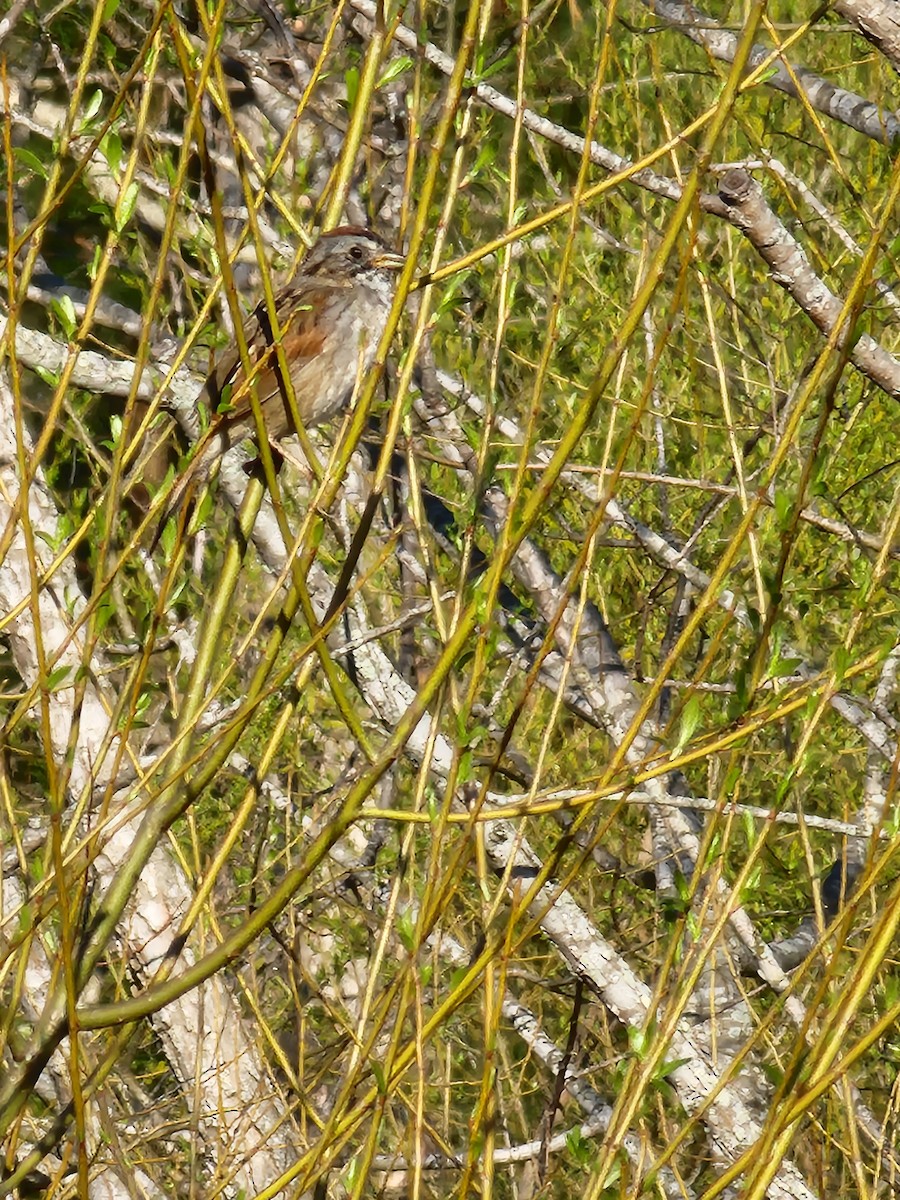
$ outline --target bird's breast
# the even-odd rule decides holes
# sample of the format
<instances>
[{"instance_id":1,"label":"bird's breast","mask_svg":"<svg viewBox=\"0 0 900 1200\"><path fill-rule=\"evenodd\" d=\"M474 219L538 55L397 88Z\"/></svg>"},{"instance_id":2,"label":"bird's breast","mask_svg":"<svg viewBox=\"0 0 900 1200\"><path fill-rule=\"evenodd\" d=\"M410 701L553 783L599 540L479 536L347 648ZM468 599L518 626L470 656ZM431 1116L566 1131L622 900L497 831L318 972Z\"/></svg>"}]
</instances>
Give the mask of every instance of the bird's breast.
<instances>
[{"instance_id":1,"label":"bird's breast","mask_svg":"<svg viewBox=\"0 0 900 1200\"><path fill-rule=\"evenodd\" d=\"M320 316L325 332L319 352L312 357L296 363L292 375L292 382L301 416L305 423L316 424L325 421L348 403L363 377L371 366L378 343L384 331L390 306L382 304L373 296L350 299L345 295L337 298Z\"/></svg>"}]
</instances>

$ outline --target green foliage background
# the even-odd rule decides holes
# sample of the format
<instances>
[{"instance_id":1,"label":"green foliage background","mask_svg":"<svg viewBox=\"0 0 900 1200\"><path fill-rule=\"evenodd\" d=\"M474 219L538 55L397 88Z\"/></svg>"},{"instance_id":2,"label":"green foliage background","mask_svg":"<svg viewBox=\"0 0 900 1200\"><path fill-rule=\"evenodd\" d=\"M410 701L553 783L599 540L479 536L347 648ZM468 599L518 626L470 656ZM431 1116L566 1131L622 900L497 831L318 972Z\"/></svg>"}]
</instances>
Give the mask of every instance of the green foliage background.
<instances>
[{"instance_id":1,"label":"green foliage background","mask_svg":"<svg viewBox=\"0 0 900 1200\"><path fill-rule=\"evenodd\" d=\"M495 604L488 584L499 541L483 509L491 487L511 500L513 529L540 482L538 450L554 450L578 417L672 219L674 205L628 180L528 235L515 230L574 195L579 156L462 94L431 203L421 203L446 77L412 54L362 96L368 41L347 13L306 113L310 126L267 180L263 213L281 240L267 267L286 271L285 249L310 235L340 188L329 132L368 110L351 201L393 241L420 239L419 274L461 260L429 293L429 356L485 401L487 418L454 406L477 470L455 470L446 442L389 383L374 400L370 468L394 404L405 405L394 470L440 499L454 521L436 532L396 487L388 489L357 571L358 599L374 628L392 624L410 599L444 598L405 630L390 629L381 642L415 688L430 678L462 607L482 604L472 632L428 707L455 750L453 785L399 755L346 836L343 856L322 866L234 967L244 1006L310 1157L306 1185L373 1195L386 1185L370 1156L438 1149L463 1156L463 1165L415 1177L424 1193L652 1195L651 1166L684 1129L672 1161L689 1195L713 1197L722 1169L661 1067L641 1078L668 1012L692 1013L687 973L725 891L768 941L792 936L803 916L821 912L817 882L847 850L842 836L803 824L806 816L856 820L871 766L866 738L825 702L840 690L868 709L896 635L897 402L849 366L830 390L814 373L825 341L734 226L694 206L568 467L589 489L559 483L526 533L562 581L587 548L573 591L601 615L639 698L658 680L681 626L679 580L618 521L595 521L607 487L622 507L713 576L737 534L744 505L765 496L721 585L745 601L752 619L743 626L713 600L673 664L648 763L677 756L691 795L714 800L693 874L673 846L674 889L660 895L647 853L645 803L628 803L641 763L606 769L622 746L608 729L571 713L512 660L498 609L515 603L537 642L552 637L521 580L504 573L510 596ZM141 72L118 94L157 9L107 3L93 32L88 6L28 4L4 46L6 77L22 75L34 44L42 49L37 95L67 110L73 75L88 65L77 135L103 134L99 149L115 179L136 147L138 191L100 199L77 149L17 124L6 186L22 209L8 220L4 250L13 283L35 267L10 233L40 214L40 252L59 283L90 291L104 243L111 257L102 295L142 313L141 338L97 323L80 342L111 357L158 354L166 339L194 338L188 364L201 376L228 337L221 306L203 310L223 254L198 151L178 184L191 47L198 63L209 23L219 24L222 59L268 45L260 13L233 5L165 16L148 98ZM895 175L894 150L767 86L765 75L739 94L709 162L701 162L699 116L716 110L730 69L639 4L484 7L469 76L633 162L670 143L652 169L680 183L696 169L710 194L727 165L747 164L824 284L842 298L856 285L861 262L834 230L878 251L854 326L895 351L898 313L874 286L898 282L893 216L884 213ZM86 594L98 601L97 648L131 647L112 673L127 736L171 728L183 706L191 665L164 634L157 596L168 589L167 620L196 621L213 641L222 701L238 704L278 622L279 589L249 552L224 626L204 627L235 537L231 509L207 501L182 545L169 532L152 568L135 548L102 598L97 585L187 451L161 415L162 457L128 500L112 484L131 426L120 397L68 389L43 463ZM390 737L347 672L329 686L322 664L298 688L284 664L311 662L315 633L301 617L291 623L262 703L242 713L241 762L253 764L279 739L261 801L218 873L199 924L212 942L244 923L328 823ZM884 762L881 827L869 841L855 903L799 970L794 993L808 1006L807 1049L771 989L731 965L757 1029L750 1056L772 1084L759 1123L774 1141L840 1011L847 1013L841 1050L861 1047L849 1073L889 1145L895 1132L896 1047L891 1032L864 1046L865 1033L898 1003L894 948L868 940L895 891L895 767ZM486 864L482 825L458 815L465 783L512 796L617 784L625 796L600 799L572 839L578 800L524 809L523 834L661 1003L642 1033L624 1026L591 989L576 1004L576 973ZM539 1169L488 1168L486 1148L541 1140L554 1083L499 1010L507 986L561 1046L577 1018L572 1065L646 1143L648 1163L639 1168L616 1137L599 1146L577 1133ZM811 5L766 4L758 41L783 43L786 58L890 110L897 85L891 65L835 15ZM786 1143L813 1191L833 1197L859 1195L888 1170L859 1133L848 1091L811 1094ZM155 1104L142 1118L141 1153L166 1188L202 1195L189 1136L172 1155L166 1126L191 1107L146 1021L121 1059ZM248 773L231 760L171 827L169 846L193 888L211 867L245 793ZM12 824L45 819L49 771L37 726L18 718L4 733ZM362 1031L374 1136L357 1124L317 1159L315 1127L338 1095L349 1113L356 1096L344 1073ZM471 959L497 928L505 932L487 980L422 1033L465 972L442 959L429 936L451 932ZM459 52L469 6L439 3L399 17L452 56ZM247 155L233 145L213 81L201 110L209 151L250 179ZM76 322L64 302L21 298L17 322L71 342ZM335 579L345 558L339 522L356 523L353 505L303 539ZM312 62L334 11L297 5L279 11ZM57 380L28 373L18 398L33 438L44 428ZM294 531L310 509L311 483L287 464L285 510ZM152 182L180 217L160 258L160 230L145 217ZM113 945L98 979L107 1002L130 991ZM260 296L259 263L224 285L244 310ZM217 745L196 720L182 775L187 780ZM739 35L750 6L719 3L707 15ZM742 803L799 815L799 827L730 813ZM767 471L799 396L807 404L771 481ZM423 573L412 585L394 550L402 533L415 548ZM386 823L376 864L353 868L377 820ZM414 1044L415 1067L388 1085L390 1056ZM568 1093L552 1114L566 1129L583 1119ZM394 345L400 362L415 336L411 306ZM144 644L161 640L143 675L128 674ZM357 1030L351 980L372 992ZM503 432L499 417L526 429L527 454ZM894 691L878 714L896 740ZM267 162L280 142L266 124L267 142L252 147ZM203 560L182 555L203 527ZM84 1037L99 1058L111 1031Z\"/></svg>"}]
</instances>

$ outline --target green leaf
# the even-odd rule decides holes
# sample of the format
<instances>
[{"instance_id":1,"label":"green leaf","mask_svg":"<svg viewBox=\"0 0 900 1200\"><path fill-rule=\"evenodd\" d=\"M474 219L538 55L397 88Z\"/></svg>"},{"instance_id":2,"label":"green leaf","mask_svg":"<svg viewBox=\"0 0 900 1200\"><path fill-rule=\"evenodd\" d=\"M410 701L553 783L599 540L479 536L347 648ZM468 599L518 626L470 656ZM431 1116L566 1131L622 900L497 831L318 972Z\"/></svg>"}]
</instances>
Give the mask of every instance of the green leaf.
<instances>
[{"instance_id":1,"label":"green leaf","mask_svg":"<svg viewBox=\"0 0 900 1200\"><path fill-rule=\"evenodd\" d=\"M221 389L220 398L216 408L216 412L221 414L230 412L234 406L232 402L233 388L233 384L227 384Z\"/></svg>"},{"instance_id":2,"label":"green leaf","mask_svg":"<svg viewBox=\"0 0 900 1200\"><path fill-rule=\"evenodd\" d=\"M87 269L89 277L93 283L96 279L102 255L102 248L99 241L94 249L91 261Z\"/></svg>"},{"instance_id":3,"label":"green leaf","mask_svg":"<svg viewBox=\"0 0 900 1200\"><path fill-rule=\"evenodd\" d=\"M47 691L55 691L60 689L62 684L71 673L71 665L63 665L51 671L47 679Z\"/></svg>"},{"instance_id":4,"label":"green leaf","mask_svg":"<svg viewBox=\"0 0 900 1200\"><path fill-rule=\"evenodd\" d=\"M756 837L755 817L750 812L743 812L741 815L741 822L743 827L744 835L748 843L752 845Z\"/></svg>"},{"instance_id":5,"label":"green leaf","mask_svg":"<svg viewBox=\"0 0 900 1200\"><path fill-rule=\"evenodd\" d=\"M900 997L900 981L895 977L888 975L884 979L882 986L885 1008L892 1008Z\"/></svg>"},{"instance_id":6,"label":"green leaf","mask_svg":"<svg viewBox=\"0 0 900 1200\"><path fill-rule=\"evenodd\" d=\"M99 149L113 175L118 175L122 157L122 140L114 130L108 130L100 142Z\"/></svg>"},{"instance_id":7,"label":"green leaf","mask_svg":"<svg viewBox=\"0 0 900 1200\"><path fill-rule=\"evenodd\" d=\"M461 754L459 763L457 779L459 784L465 783L472 779L474 773L473 768L473 755L471 750L467 749Z\"/></svg>"},{"instance_id":8,"label":"green leaf","mask_svg":"<svg viewBox=\"0 0 900 1200\"><path fill-rule=\"evenodd\" d=\"M405 949L411 954L414 952L416 939L415 934L415 923L411 912L408 908L398 915L396 925L397 933Z\"/></svg>"},{"instance_id":9,"label":"green leaf","mask_svg":"<svg viewBox=\"0 0 900 1200\"><path fill-rule=\"evenodd\" d=\"M516 51L511 50L482 69L480 63L476 61L476 68L470 76L470 86L487 80L497 75L514 62Z\"/></svg>"},{"instance_id":10,"label":"green leaf","mask_svg":"<svg viewBox=\"0 0 900 1200\"><path fill-rule=\"evenodd\" d=\"M31 151L23 147L16 147L14 150L14 157L24 166L29 168L43 179L47 179L47 170L41 159Z\"/></svg>"},{"instance_id":11,"label":"green leaf","mask_svg":"<svg viewBox=\"0 0 900 1200\"><path fill-rule=\"evenodd\" d=\"M744 714L750 702L749 681L749 663L744 662L733 672L733 681L735 688L735 694L729 698L727 706L728 718L732 721L736 720Z\"/></svg>"},{"instance_id":12,"label":"green leaf","mask_svg":"<svg viewBox=\"0 0 900 1200\"><path fill-rule=\"evenodd\" d=\"M695 693L688 699L681 712L678 735L674 752L676 756L688 745L699 723L701 714L700 699L699 695Z\"/></svg>"},{"instance_id":13,"label":"green leaf","mask_svg":"<svg viewBox=\"0 0 900 1200\"><path fill-rule=\"evenodd\" d=\"M691 1061L690 1058L678 1058L673 1060L667 1060L660 1063L654 1072L653 1079L662 1079L670 1074L679 1067Z\"/></svg>"},{"instance_id":14,"label":"green leaf","mask_svg":"<svg viewBox=\"0 0 900 1200\"><path fill-rule=\"evenodd\" d=\"M803 661L796 657L792 657L782 658L780 654L776 654L773 659L768 668L768 675L771 679L793 675L797 670Z\"/></svg>"},{"instance_id":15,"label":"green leaf","mask_svg":"<svg viewBox=\"0 0 900 1200\"><path fill-rule=\"evenodd\" d=\"M459 986L466 977L468 972L466 967L460 967L453 970L450 974L450 988L452 992Z\"/></svg>"},{"instance_id":16,"label":"green leaf","mask_svg":"<svg viewBox=\"0 0 900 1200\"><path fill-rule=\"evenodd\" d=\"M762 867L757 862L750 871L741 890L741 897L750 900L758 895L762 876Z\"/></svg>"},{"instance_id":17,"label":"green leaf","mask_svg":"<svg viewBox=\"0 0 900 1200\"><path fill-rule=\"evenodd\" d=\"M359 71L355 68L349 68L345 73L346 102L348 107L352 108L355 102L358 92L359 80Z\"/></svg>"},{"instance_id":18,"label":"green leaf","mask_svg":"<svg viewBox=\"0 0 900 1200\"><path fill-rule=\"evenodd\" d=\"M83 114L81 120L81 129L83 130L88 127L97 115L101 107L103 96L102 90L98 88L91 95L88 100Z\"/></svg>"},{"instance_id":19,"label":"green leaf","mask_svg":"<svg viewBox=\"0 0 900 1200\"><path fill-rule=\"evenodd\" d=\"M94 620L94 630L97 635L101 634L115 614L115 607L109 598L104 596L99 602L95 611Z\"/></svg>"},{"instance_id":20,"label":"green leaf","mask_svg":"<svg viewBox=\"0 0 900 1200\"><path fill-rule=\"evenodd\" d=\"M75 527L75 522L71 513L61 511L55 527L55 536L50 543L55 554L64 545L70 536L74 533Z\"/></svg>"},{"instance_id":21,"label":"green leaf","mask_svg":"<svg viewBox=\"0 0 900 1200\"><path fill-rule=\"evenodd\" d=\"M391 82L413 66L414 61L410 56L402 55L391 60L386 67L376 86L380 88Z\"/></svg>"},{"instance_id":22,"label":"green leaf","mask_svg":"<svg viewBox=\"0 0 900 1200\"><path fill-rule=\"evenodd\" d=\"M175 548L176 530L176 522L174 518L170 518L166 523L160 536L160 542L166 561L171 560Z\"/></svg>"},{"instance_id":23,"label":"green leaf","mask_svg":"<svg viewBox=\"0 0 900 1200\"><path fill-rule=\"evenodd\" d=\"M77 326L77 319L73 302L70 296L64 295L51 300L51 308L59 320L67 339L71 341Z\"/></svg>"},{"instance_id":24,"label":"green leaf","mask_svg":"<svg viewBox=\"0 0 900 1200\"><path fill-rule=\"evenodd\" d=\"M345 1168L343 1173L346 1190L349 1194L355 1192L355 1186L361 1175L361 1164L358 1156L354 1156L350 1160Z\"/></svg>"},{"instance_id":25,"label":"green leaf","mask_svg":"<svg viewBox=\"0 0 900 1200\"><path fill-rule=\"evenodd\" d=\"M36 365L33 369L40 379L48 386L55 389L58 385L59 381L59 375L43 367Z\"/></svg>"},{"instance_id":26,"label":"green leaf","mask_svg":"<svg viewBox=\"0 0 900 1200\"><path fill-rule=\"evenodd\" d=\"M477 748L485 743L489 737L489 730L484 724L477 724L469 728L467 742L469 748Z\"/></svg>"},{"instance_id":27,"label":"green leaf","mask_svg":"<svg viewBox=\"0 0 900 1200\"><path fill-rule=\"evenodd\" d=\"M579 1129L575 1128L569 1131L566 1136L567 1149L573 1161L579 1166L588 1167L594 1160L594 1145L591 1139L585 1138Z\"/></svg>"},{"instance_id":28,"label":"green leaf","mask_svg":"<svg viewBox=\"0 0 900 1200\"><path fill-rule=\"evenodd\" d=\"M651 1038L649 1032L643 1029L629 1026L627 1032L627 1036L630 1048L638 1059L642 1059L646 1054Z\"/></svg>"},{"instance_id":29,"label":"green leaf","mask_svg":"<svg viewBox=\"0 0 900 1200\"><path fill-rule=\"evenodd\" d=\"M836 686L840 686L846 672L852 662L852 656L845 646L841 645L836 647L831 656L831 667L834 673Z\"/></svg>"},{"instance_id":30,"label":"green leaf","mask_svg":"<svg viewBox=\"0 0 900 1200\"><path fill-rule=\"evenodd\" d=\"M774 498L774 505L777 523L780 530L786 530L790 524L793 503L790 495L782 491L776 491Z\"/></svg>"},{"instance_id":31,"label":"green leaf","mask_svg":"<svg viewBox=\"0 0 900 1200\"><path fill-rule=\"evenodd\" d=\"M121 232L131 219L136 207L139 191L139 187L136 181L132 181L117 200L114 219L116 231Z\"/></svg>"},{"instance_id":32,"label":"green leaf","mask_svg":"<svg viewBox=\"0 0 900 1200\"><path fill-rule=\"evenodd\" d=\"M711 837L706 855L704 857L704 864L707 869L713 865L719 857L722 852L723 844L723 838L721 832L717 832Z\"/></svg>"},{"instance_id":33,"label":"green leaf","mask_svg":"<svg viewBox=\"0 0 900 1200\"><path fill-rule=\"evenodd\" d=\"M433 790L429 788L426 800L426 809L429 820L433 823L437 820L440 815L440 807L437 796Z\"/></svg>"},{"instance_id":34,"label":"green leaf","mask_svg":"<svg viewBox=\"0 0 900 1200\"><path fill-rule=\"evenodd\" d=\"M610 1191L619 1182L622 1172L622 1163L617 1159L611 1165L602 1185L604 1191Z\"/></svg>"}]
</instances>

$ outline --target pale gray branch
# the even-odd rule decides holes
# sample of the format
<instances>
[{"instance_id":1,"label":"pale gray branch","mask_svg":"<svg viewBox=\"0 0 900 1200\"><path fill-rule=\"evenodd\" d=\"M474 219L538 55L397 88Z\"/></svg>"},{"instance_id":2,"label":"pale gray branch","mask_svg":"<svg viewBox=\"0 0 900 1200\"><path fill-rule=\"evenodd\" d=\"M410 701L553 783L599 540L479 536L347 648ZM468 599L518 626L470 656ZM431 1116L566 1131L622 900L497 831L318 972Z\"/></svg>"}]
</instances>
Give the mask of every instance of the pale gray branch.
<instances>
[{"instance_id":1,"label":"pale gray branch","mask_svg":"<svg viewBox=\"0 0 900 1200\"><path fill-rule=\"evenodd\" d=\"M819 75L801 66L790 69L777 60L766 75L765 85L796 98L802 93L814 109L872 139L890 145L900 132L900 124L893 112L877 105L865 98L834 85ZM739 45L738 37L686 0L642 0L646 7L700 46L704 47L714 59L729 63L733 61ZM756 67L771 57L771 49L755 45L750 56L750 67Z\"/></svg>"},{"instance_id":2,"label":"pale gray branch","mask_svg":"<svg viewBox=\"0 0 900 1200\"><path fill-rule=\"evenodd\" d=\"M860 34L873 44L886 58L897 72L900 73L900 11L895 0L834 0L833 9L846 18L859 30Z\"/></svg>"},{"instance_id":3,"label":"pale gray branch","mask_svg":"<svg viewBox=\"0 0 900 1200\"><path fill-rule=\"evenodd\" d=\"M731 222L742 231L770 269L771 278L783 288L826 336L831 335L840 320L842 303L814 272L804 251L767 204L761 187L746 171L736 169L726 172L720 182L719 194L729 209ZM869 334L862 333L855 339L849 358L860 371L895 399L900 399L900 360L883 349Z\"/></svg>"}]
</instances>

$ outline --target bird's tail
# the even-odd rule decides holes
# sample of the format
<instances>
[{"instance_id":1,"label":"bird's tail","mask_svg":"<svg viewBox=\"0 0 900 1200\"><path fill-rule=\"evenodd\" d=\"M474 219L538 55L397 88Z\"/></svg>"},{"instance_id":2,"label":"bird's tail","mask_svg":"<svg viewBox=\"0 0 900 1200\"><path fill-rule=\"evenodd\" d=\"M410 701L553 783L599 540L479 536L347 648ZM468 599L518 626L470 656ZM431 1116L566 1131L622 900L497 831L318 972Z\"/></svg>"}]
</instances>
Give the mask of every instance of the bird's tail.
<instances>
[{"instance_id":1,"label":"bird's tail","mask_svg":"<svg viewBox=\"0 0 900 1200\"><path fill-rule=\"evenodd\" d=\"M209 481L222 454L222 449L216 442L199 449L180 476L176 479L171 492L166 501L149 548L151 553L155 550L170 519L180 513L187 514L197 490Z\"/></svg>"}]
</instances>

